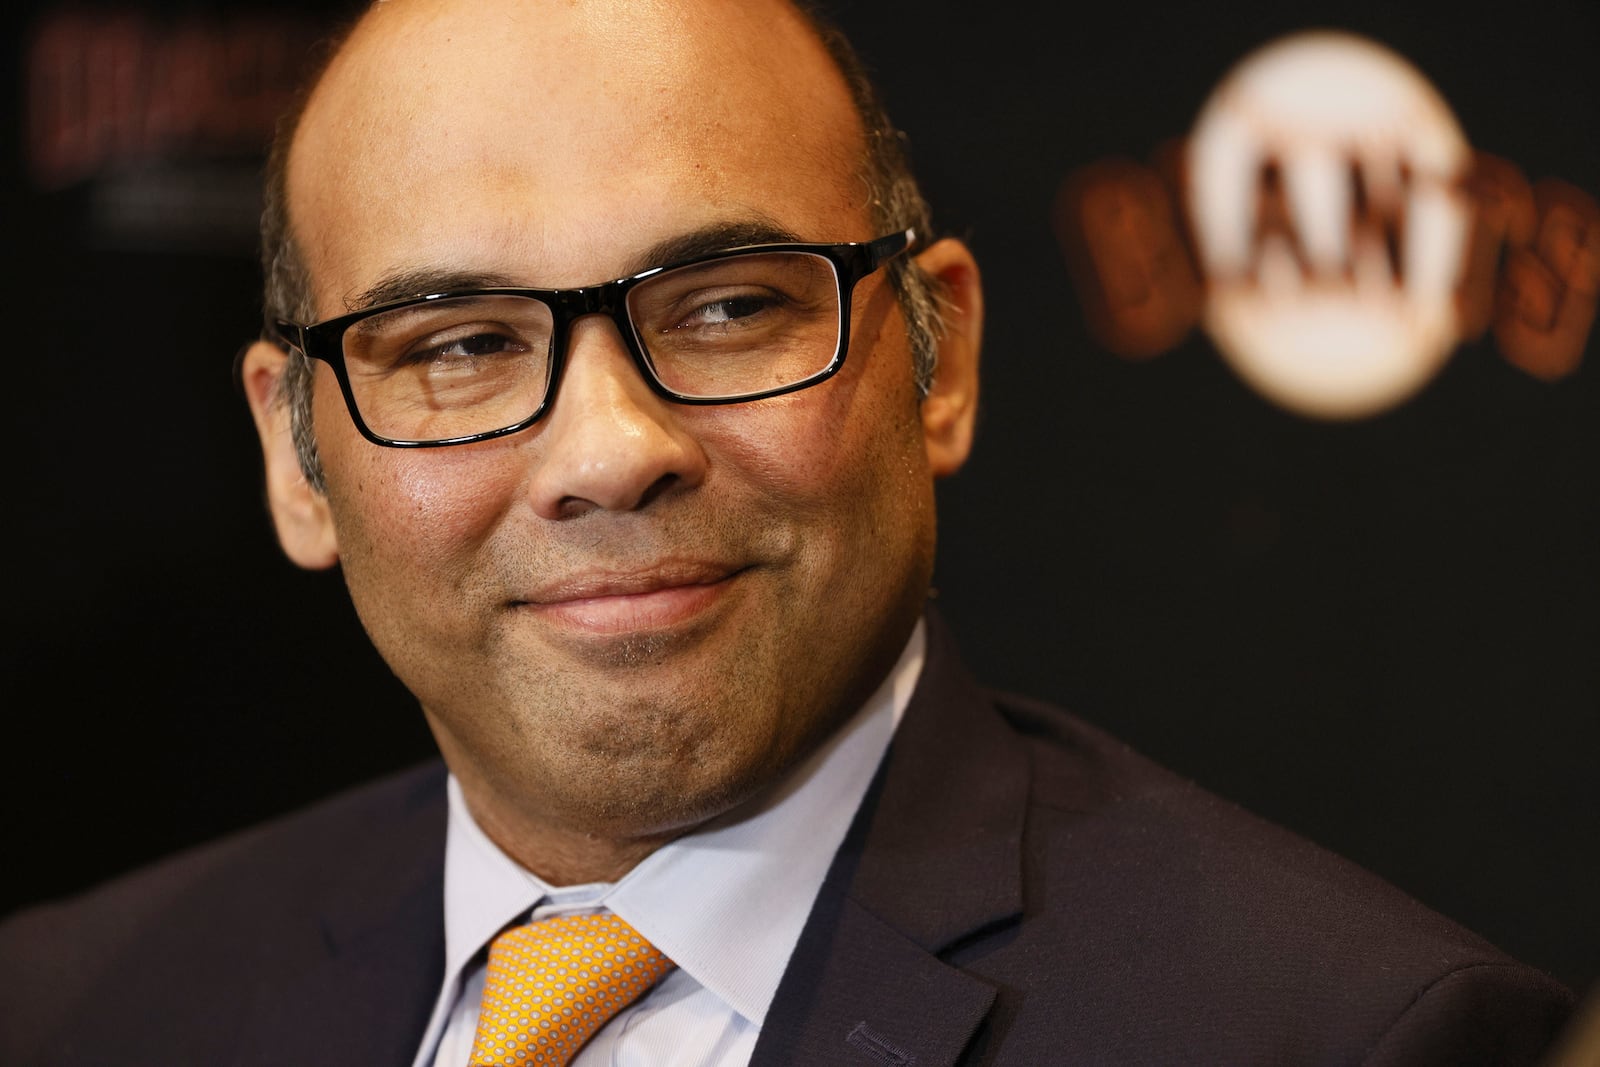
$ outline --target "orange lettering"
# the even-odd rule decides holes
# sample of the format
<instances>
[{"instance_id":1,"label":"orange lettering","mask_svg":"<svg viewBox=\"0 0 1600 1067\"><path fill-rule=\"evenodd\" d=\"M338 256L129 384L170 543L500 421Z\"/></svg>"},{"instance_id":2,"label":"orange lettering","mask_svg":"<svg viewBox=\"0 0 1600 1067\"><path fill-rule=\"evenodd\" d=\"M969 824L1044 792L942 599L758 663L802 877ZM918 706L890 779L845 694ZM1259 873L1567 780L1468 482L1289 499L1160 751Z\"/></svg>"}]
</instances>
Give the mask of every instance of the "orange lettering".
<instances>
[{"instance_id":1,"label":"orange lettering","mask_svg":"<svg viewBox=\"0 0 1600 1067\"><path fill-rule=\"evenodd\" d=\"M1496 300L1493 329L1501 354L1512 364L1545 381L1555 381L1573 372L1580 364L1600 299L1600 204L1578 187L1556 179L1544 179L1535 185L1532 193L1538 220L1531 243L1510 250L1505 261Z\"/></svg>"},{"instance_id":2,"label":"orange lettering","mask_svg":"<svg viewBox=\"0 0 1600 1067\"><path fill-rule=\"evenodd\" d=\"M1092 335L1110 351L1129 358L1147 358L1175 348L1198 322L1201 302L1201 284L1177 221L1177 214L1167 187L1154 170L1129 160L1108 160L1079 169L1063 183L1053 208L1052 221Z\"/></svg>"}]
</instances>

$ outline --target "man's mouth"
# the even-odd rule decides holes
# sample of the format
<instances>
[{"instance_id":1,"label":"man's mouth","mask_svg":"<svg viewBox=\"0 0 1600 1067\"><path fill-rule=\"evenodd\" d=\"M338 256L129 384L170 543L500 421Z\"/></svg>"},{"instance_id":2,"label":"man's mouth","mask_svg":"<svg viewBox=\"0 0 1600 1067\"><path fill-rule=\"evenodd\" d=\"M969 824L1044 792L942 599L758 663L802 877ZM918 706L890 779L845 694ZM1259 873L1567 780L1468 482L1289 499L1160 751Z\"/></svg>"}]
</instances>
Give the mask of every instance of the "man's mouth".
<instances>
[{"instance_id":1,"label":"man's mouth","mask_svg":"<svg viewBox=\"0 0 1600 1067\"><path fill-rule=\"evenodd\" d=\"M597 571L564 576L560 580L544 584L513 602L513 606L565 629L602 636L657 631L688 623L720 602L744 568L696 561L674 561L635 571Z\"/></svg>"}]
</instances>

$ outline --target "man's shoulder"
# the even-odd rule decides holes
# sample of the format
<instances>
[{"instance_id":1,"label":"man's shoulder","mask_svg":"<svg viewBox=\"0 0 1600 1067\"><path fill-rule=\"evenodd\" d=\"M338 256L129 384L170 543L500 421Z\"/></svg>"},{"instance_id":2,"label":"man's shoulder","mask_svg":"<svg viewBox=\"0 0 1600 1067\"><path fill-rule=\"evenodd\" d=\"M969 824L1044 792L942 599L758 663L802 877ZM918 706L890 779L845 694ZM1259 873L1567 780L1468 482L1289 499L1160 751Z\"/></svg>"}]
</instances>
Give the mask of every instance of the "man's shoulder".
<instances>
[{"instance_id":1,"label":"man's shoulder","mask_svg":"<svg viewBox=\"0 0 1600 1067\"><path fill-rule=\"evenodd\" d=\"M1427 943L1426 954L1437 961L1439 945L1449 944L1472 958L1504 959L1492 945L1365 868L1151 760L1098 727L1048 703L998 693L994 705L1025 743L1030 756L1029 829L1034 859L1041 869L1068 880L1058 885L1082 893L1102 884L1119 910L1143 905L1155 913L1206 917L1208 936L1231 937L1233 944L1278 943L1292 932L1320 943L1382 943L1393 953Z\"/></svg>"},{"instance_id":2,"label":"man's shoulder","mask_svg":"<svg viewBox=\"0 0 1600 1067\"><path fill-rule=\"evenodd\" d=\"M1248 1060L1251 1049L1229 1043L1269 1033L1306 1059L1353 1041L1377 1062L1428 1062L1443 1034L1467 1043L1449 1046L1446 1055L1466 1054L1474 1041L1506 1043L1505 1062L1520 1062L1511 1050L1541 1048L1570 1008L1571 992L1373 873L1149 760L1102 730L1055 706L1003 693L993 703L1028 750L1031 771L1024 898L1031 903L1016 937L989 962L1001 972L1047 946L1071 959L1081 978L1054 985L1073 1016L1095 1006L1098 1019L1128 1018L1161 1004L1175 1043L1197 1041ZM1166 1046L1157 1026L1138 1037L1154 1054ZM1129 1039L1113 1028L1103 1033L1105 1052ZM1254 1030L1246 1023L1267 1012L1274 1025ZM1042 989L1034 1000L1041 1007L1058 998Z\"/></svg>"},{"instance_id":3,"label":"man's shoulder","mask_svg":"<svg viewBox=\"0 0 1600 1067\"><path fill-rule=\"evenodd\" d=\"M45 1034L57 1028L52 1016L114 988L126 1003L139 1004L141 988L165 988L151 1003L164 1011L189 997L200 1008L213 997L222 1011L241 1006L215 961L230 960L243 974L269 974L323 950L328 915L337 922L339 909L394 906L386 899L441 880L446 816L443 767L435 761L360 786L216 841L188 849L73 896L28 908L0 922L0 982L10 993L0 1026L0 1051L26 1045L29 1033Z\"/></svg>"},{"instance_id":4,"label":"man's shoulder","mask_svg":"<svg viewBox=\"0 0 1600 1067\"><path fill-rule=\"evenodd\" d=\"M438 823L438 838L442 843L445 771L439 761L431 761L337 793L221 838L173 854L67 898L45 903L10 917L0 927L9 935L14 928L53 924L80 927L102 915L120 927L130 927L219 883L238 883L238 891L227 899L228 906L249 908L268 896L281 901L285 894L316 892L329 873L317 861L382 850L408 824Z\"/></svg>"}]
</instances>

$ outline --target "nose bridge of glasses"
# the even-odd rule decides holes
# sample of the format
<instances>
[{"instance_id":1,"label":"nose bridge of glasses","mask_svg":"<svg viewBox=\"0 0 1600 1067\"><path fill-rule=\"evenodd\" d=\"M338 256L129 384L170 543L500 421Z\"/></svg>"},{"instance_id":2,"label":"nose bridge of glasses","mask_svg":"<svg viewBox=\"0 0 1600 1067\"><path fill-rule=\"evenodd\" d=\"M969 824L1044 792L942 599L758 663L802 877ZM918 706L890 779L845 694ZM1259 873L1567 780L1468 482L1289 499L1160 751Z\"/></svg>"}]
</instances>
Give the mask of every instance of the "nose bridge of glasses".
<instances>
[{"instance_id":1,"label":"nose bridge of glasses","mask_svg":"<svg viewBox=\"0 0 1600 1067\"><path fill-rule=\"evenodd\" d=\"M555 323L554 341L561 350L555 355L561 365L560 378L566 376L579 321L594 316L600 316L610 320L625 351L638 374L652 391L660 390L646 361L641 357L638 341L634 335L627 308L627 293L637 279L625 279L586 287L553 291L547 300L553 307ZM553 395L560 381L552 380L549 387Z\"/></svg>"},{"instance_id":2,"label":"nose bridge of glasses","mask_svg":"<svg viewBox=\"0 0 1600 1067\"><path fill-rule=\"evenodd\" d=\"M635 348L627 312L627 294L633 279L625 279L585 287L551 291L548 301L553 307L557 333L567 338L569 343L573 328L579 319L597 315L610 318L630 352Z\"/></svg>"},{"instance_id":3,"label":"nose bridge of glasses","mask_svg":"<svg viewBox=\"0 0 1600 1067\"><path fill-rule=\"evenodd\" d=\"M625 286L623 282L612 281L583 287L550 291L549 301L555 304L557 317L568 322L584 316L599 314L615 317L623 308L625 301Z\"/></svg>"}]
</instances>

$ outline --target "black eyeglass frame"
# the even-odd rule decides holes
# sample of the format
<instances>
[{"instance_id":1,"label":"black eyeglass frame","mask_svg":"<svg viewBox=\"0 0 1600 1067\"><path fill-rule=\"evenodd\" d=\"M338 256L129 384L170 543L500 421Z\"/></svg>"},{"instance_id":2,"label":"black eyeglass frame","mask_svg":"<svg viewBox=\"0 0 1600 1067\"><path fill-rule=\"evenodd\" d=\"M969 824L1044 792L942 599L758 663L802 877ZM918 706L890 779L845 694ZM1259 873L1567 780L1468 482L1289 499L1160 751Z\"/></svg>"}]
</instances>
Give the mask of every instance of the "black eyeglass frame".
<instances>
[{"instance_id":1,"label":"black eyeglass frame","mask_svg":"<svg viewBox=\"0 0 1600 1067\"><path fill-rule=\"evenodd\" d=\"M610 316L642 377L654 393L673 403L701 406L750 402L805 389L832 377L842 366L847 354L851 320L851 299L855 286L889 260L909 250L917 240L916 230L910 228L865 242L829 243L771 243L734 247L651 268L634 275L586 287L563 289L508 287L465 289L420 295L386 303L309 325L280 320L271 321L269 331L277 344L329 365L337 377L348 411L361 435L379 446L403 448L442 447L487 440L519 432L538 422L548 411L556 396L568 353L570 325L580 317L596 314ZM543 302L552 312L551 349L544 396L532 415L500 429L439 440L394 439L378 435L366 424L356 402L344 356L343 336L352 326L373 315L443 299L481 296L522 296ZM635 286L666 272L728 258L762 252L791 252L818 255L832 263L839 292L839 333L834 356L824 368L794 383L751 393L713 397L685 395L667 388L658 378L627 310L627 296Z\"/></svg>"}]
</instances>

